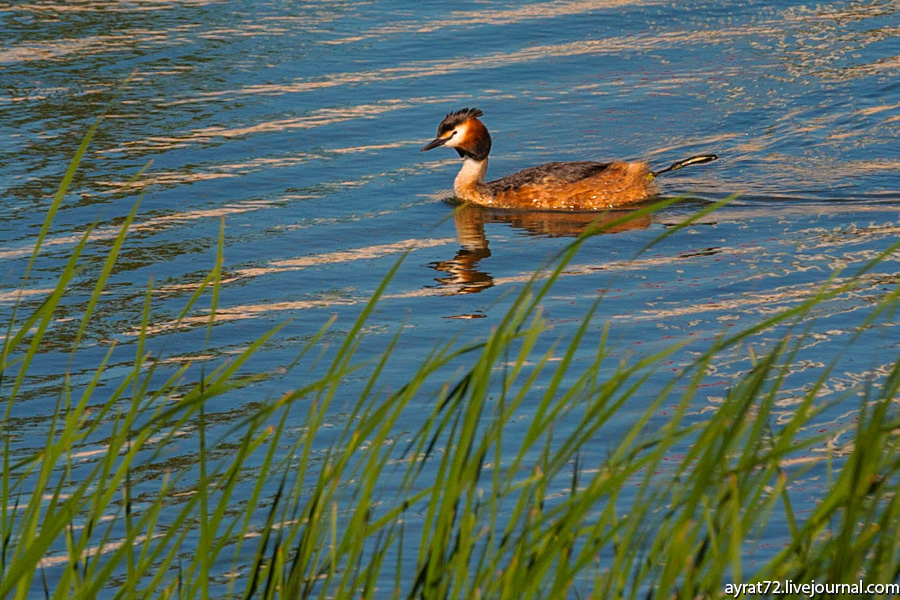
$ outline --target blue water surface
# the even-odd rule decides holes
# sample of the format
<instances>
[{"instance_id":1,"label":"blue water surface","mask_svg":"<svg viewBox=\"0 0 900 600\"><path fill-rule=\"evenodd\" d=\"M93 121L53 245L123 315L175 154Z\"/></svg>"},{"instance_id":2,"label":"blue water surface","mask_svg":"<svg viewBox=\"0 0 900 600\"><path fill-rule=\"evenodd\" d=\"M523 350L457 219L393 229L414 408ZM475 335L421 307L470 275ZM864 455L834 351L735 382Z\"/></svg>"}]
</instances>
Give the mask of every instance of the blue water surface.
<instances>
[{"instance_id":1,"label":"blue water surface","mask_svg":"<svg viewBox=\"0 0 900 600\"><path fill-rule=\"evenodd\" d=\"M279 373L331 317L336 319L321 344L339 342L394 263L408 253L365 328L359 358L377 358L395 332L403 330L383 379L397 389L437 342L486 340L528 277L569 245L591 219L583 216L460 211L445 203L459 160L449 149L419 153L447 112L471 105L482 109L494 140L489 177L554 160L645 159L660 167L694 154L717 153L721 160L661 178L664 197L684 199L586 243L541 305L553 332L541 348L572 337L595 300L602 295L577 364L588 364L605 327L612 357L639 357L687 341L672 357L671 370L689 365L713 340L809 299L830 276L853 273L897 240L900 201L900 3L875 0L744 2L647 0L431 3L392 1L239 2L235 0L62 2L27 0L0 3L0 321L37 306L53 285L84 230L96 224L74 284L77 294L60 312L9 414L11 448L22 457L42 447L66 371L76 387L85 385L112 344L116 344L99 400L132 365L146 288L152 279L152 324L147 350L164 374L190 361L189 380L229 359L277 324L287 323L247 367L250 373ZM896 285L897 255L890 254L853 293L843 294L792 326L807 333L775 412L784 419L827 364L837 365L821 393L823 403L879 383L900 353L897 320L887 314L860 332L871 305ZM692 416L698 419L721 402L730 386L787 333L787 325L766 330L716 358ZM140 196L140 206L116 269L74 363L68 362L80 311L119 227ZM218 399L208 409L220 435L250 411L254 402L300 385L307 372L291 372ZM50 201L83 137L99 115L104 115L21 294L23 278ZM216 323L207 337L208 294L179 326L175 318L214 263L224 219L224 273ZM667 379L661 372L586 452L586 460L601 461L613 440L627 430ZM818 429L843 440L856 414L850 399L823 412ZM654 240L714 201L734 197L728 205L652 245ZM197 447L188 428L182 446L171 448L171 462L191 464ZM775 528L754 552L758 561L777 551L788 532ZM798 502L812 506L823 484L797 485ZM428 415L434 398L425 394L409 414ZM149 469L151 482L172 466L162 461ZM345 382L348 396L365 384L362 376Z\"/></svg>"}]
</instances>

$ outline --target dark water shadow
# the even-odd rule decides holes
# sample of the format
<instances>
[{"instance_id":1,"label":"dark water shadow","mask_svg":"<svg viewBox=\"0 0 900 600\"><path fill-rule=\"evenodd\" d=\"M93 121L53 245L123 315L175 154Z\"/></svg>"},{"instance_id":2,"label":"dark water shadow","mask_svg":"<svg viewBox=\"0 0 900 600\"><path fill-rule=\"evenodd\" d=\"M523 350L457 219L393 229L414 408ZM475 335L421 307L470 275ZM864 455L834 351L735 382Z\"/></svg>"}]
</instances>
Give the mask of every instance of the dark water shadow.
<instances>
[{"instance_id":1,"label":"dark water shadow","mask_svg":"<svg viewBox=\"0 0 900 600\"><path fill-rule=\"evenodd\" d=\"M432 287L446 288L447 293L453 295L477 293L494 286L493 276L478 267L481 261L491 256L489 241L485 232L485 225L489 223L503 223L532 236L547 237L578 237L591 227L601 227L628 215L632 211L620 210L598 213L594 212L574 213L500 210L468 205L458 205L453 215L458 240L461 246L452 259L430 263L429 267L444 274L435 278L437 285ZM613 226L601 232L607 234L647 228L654 222L653 215L644 215Z\"/></svg>"}]
</instances>

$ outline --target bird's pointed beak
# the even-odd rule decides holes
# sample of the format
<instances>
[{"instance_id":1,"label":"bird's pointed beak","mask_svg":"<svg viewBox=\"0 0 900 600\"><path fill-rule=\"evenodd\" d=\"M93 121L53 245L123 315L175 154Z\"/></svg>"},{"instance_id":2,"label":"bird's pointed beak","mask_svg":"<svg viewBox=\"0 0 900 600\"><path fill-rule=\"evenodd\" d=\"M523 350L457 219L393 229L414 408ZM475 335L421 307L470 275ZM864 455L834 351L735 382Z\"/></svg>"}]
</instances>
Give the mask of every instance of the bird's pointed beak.
<instances>
[{"instance_id":1,"label":"bird's pointed beak","mask_svg":"<svg viewBox=\"0 0 900 600\"><path fill-rule=\"evenodd\" d=\"M450 139L448 138L440 138L440 137L433 140L420 149L423 151L427 151L443 145Z\"/></svg>"}]
</instances>

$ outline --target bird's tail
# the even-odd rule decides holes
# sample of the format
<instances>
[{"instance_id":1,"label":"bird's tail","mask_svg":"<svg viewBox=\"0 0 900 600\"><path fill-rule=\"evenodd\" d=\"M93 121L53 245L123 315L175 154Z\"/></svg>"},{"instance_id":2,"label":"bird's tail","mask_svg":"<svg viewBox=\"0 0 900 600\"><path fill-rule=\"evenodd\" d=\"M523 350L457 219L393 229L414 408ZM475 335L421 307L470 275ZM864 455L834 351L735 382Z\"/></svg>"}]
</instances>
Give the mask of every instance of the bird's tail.
<instances>
[{"instance_id":1,"label":"bird's tail","mask_svg":"<svg viewBox=\"0 0 900 600\"><path fill-rule=\"evenodd\" d=\"M706 154L704 155L696 155L677 162L666 168L650 173L653 178L670 171L674 171L689 166L697 164L702 164L714 161L718 159L718 156L714 154Z\"/></svg>"}]
</instances>

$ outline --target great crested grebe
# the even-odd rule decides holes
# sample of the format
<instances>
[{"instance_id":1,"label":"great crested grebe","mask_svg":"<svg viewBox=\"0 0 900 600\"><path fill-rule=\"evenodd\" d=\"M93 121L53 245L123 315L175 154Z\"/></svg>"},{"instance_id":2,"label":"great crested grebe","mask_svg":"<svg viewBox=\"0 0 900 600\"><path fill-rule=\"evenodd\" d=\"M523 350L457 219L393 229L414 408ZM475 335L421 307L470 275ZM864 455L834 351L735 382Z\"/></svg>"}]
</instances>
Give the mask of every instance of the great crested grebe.
<instances>
[{"instance_id":1,"label":"great crested grebe","mask_svg":"<svg viewBox=\"0 0 900 600\"><path fill-rule=\"evenodd\" d=\"M446 115L439 126L437 137L422 148L423 152L441 146L454 148L463 159L463 166L454 181L454 193L459 200L478 205L502 209L593 211L619 207L649 199L657 194L656 177L666 172L677 170L689 165L706 163L718 159L714 154L693 156L658 171L652 171L646 162L554 162L526 169L494 181L484 182L492 141L488 130L479 119L484 113L476 108L464 108Z\"/></svg>"}]
</instances>

